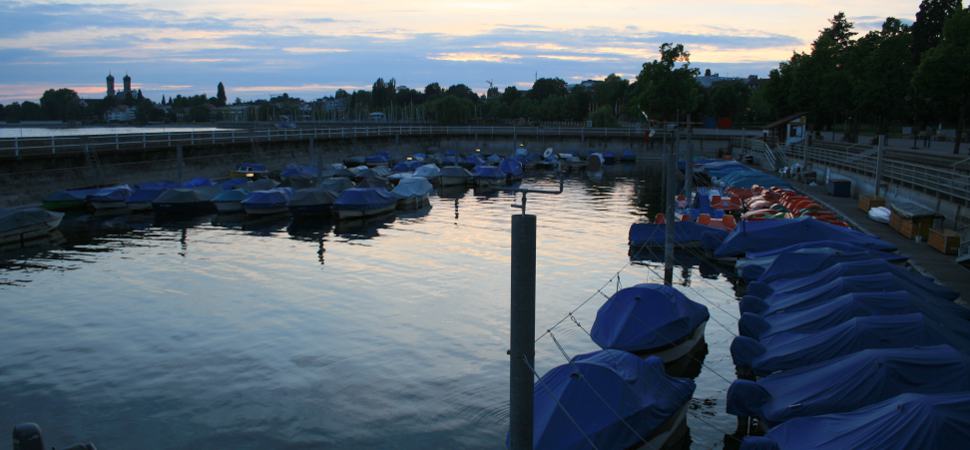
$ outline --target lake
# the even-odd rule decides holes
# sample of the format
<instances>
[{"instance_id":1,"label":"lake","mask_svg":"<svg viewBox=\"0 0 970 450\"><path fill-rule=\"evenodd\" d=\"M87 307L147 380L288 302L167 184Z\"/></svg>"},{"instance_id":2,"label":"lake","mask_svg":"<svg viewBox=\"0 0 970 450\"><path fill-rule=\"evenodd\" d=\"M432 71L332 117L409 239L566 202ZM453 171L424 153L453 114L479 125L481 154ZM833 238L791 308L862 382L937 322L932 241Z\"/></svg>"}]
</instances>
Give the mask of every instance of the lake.
<instances>
[{"instance_id":1,"label":"lake","mask_svg":"<svg viewBox=\"0 0 970 450\"><path fill-rule=\"evenodd\" d=\"M83 136L98 135L131 134L182 132L207 132L225 130L220 128L210 127L140 127L128 126L106 127L49 128L39 127L20 127L0 126L0 138L22 138Z\"/></svg>"},{"instance_id":2,"label":"lake","mask_svg":"<svg viewBox=\"0 0 970 450\"><path fill-rule=\"evenodd\" d=\"M0 427L9 430L16 422L33 421L41 424L49 447L90 440L103 449L120 448L393 448L503 448L508 418L509 260L512 193L477 193L471 189L434 196L430 211L394 215L365 223L291 223L287 217L257 221L212 215L185 222L158 222L149 215L105 217L79 216L66 218L61 238L50 247L0 257ZM656 213L661 173L655 165L616 167L602 179L568 178L562 196L530 195L529 212L538 215L537 336L590 296L594 298L575 314L587 330L606 297L595 293L620 269L620 286L660 281L661 264L631 265L626 237L630 224ZM724 413L724 399L735 370L728 351L738 316L732 285L723 277L695 266L677 268L674 279L686 295L711 309L705 336L709 347L688 417L693 449L720 448L724 432L734 431L735 418ZM552 332L570 356L598 349L577 324L567 321ZM540 374L566 361L550 338L537 342L536 367ZM524 184L553 189L557 181L541 175L527 177ZM612 295L618 284L611 281L601 292Z\"/></svg>"}]
</instances>

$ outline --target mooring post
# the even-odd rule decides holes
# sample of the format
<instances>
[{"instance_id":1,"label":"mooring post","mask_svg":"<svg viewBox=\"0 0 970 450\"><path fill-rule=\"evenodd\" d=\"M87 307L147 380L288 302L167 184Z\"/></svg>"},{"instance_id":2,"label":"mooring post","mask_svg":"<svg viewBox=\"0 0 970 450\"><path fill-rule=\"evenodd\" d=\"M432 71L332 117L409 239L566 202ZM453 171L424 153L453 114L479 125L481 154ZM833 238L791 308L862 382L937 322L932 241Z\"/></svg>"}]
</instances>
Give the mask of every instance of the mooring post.
<instances>
[{"instance_id":1,"label":"mooring post","mask_svg":"<svg viewBox=\"0 0 970 450\"><path fill-rule=\"evenodd\" d=\"M533 442L533 373L535 348L536 224L536 216L529 214L517 214L512 216L511 285L510 388L510 450L531 450Z\"/></svg>"},{"instance_id":2,"label":"mooring post","mask_svg":"<svg viewBox=\"0 0 970 450\"><path fill-rule=\"evenodd\" d=\"M879 135L877 140L876 157L876 164L874 177L875 191L874 197L879 197L882 177L883 165L883 158L885 135Z\"/></svg>"},{"instance_id":3,"label":"mooring post","mask_svg":"<svg viewBox=\"0 0 970 450\"><path fill-rule=\"evenodd\" d=\"M675 214L676 192L675 175L677 156L677 149L679 142L679 130L675 129L673 144L670 149L667 150L668 154L665 170L666 177L665 212L665 234L664 257L664 284L668 286L672 285L673 275L675 224L676 219Z\"/></svg>"},{"instance_id":4,"label":"mooring post","mask_svg":"<svg viewBox=\"0 0 970 450\"><path fill-rule=\"evenodd\" d=\"M183 155L183 146L179 143L176 147L176 152L177 174L177 180L180 185L183 181L184 158Z\"/></svg>"},{"instance_id":5,"label":"mooring post","mask_svg":"<svg viewBox=\"0 0 970 450\"><path fill-rule=\"evenodd\" d=\"M315 157L316 161L317 170L322 172L323 168L323 162L322 153L316 148L315 143L315 139L311 137L309 140L309 150L311 155Z\"/></svg>"}]
</instances>

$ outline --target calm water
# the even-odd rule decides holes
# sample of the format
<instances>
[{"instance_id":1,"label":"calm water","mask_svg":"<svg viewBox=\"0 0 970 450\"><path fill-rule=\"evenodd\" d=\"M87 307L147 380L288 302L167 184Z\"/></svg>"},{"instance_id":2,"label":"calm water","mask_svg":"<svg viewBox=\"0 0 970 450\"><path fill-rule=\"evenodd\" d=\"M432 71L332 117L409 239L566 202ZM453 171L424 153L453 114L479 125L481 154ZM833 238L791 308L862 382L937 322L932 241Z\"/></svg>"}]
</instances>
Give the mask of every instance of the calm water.
<instances>
[{"instance_id":1,"label":"calm water","mask_svg":"<svg viewBox=\"0 0 970 450\"><path fill-rule=\"evenodd\" d=\"M152 217L74 218L67 222L63 242L51 249L3 257L0 278L0 430L25 420L41 423L50 446L91 439L99 448L401 448L502 448L507 425L510 220L512 196L504 192L481 197L470 190L456 199L435 197L429 212L394 216L365 224L292 226L286 218L257 222L208 216L189 223L153 223ZM529 197L530 212L538 215L537 329L543 331L603 285L621 267L621 285L658 280L655 266L629 265L627 235L629 224L652 212L660 176L651 168L630 169L597 182L579 178L568 180L565 195ZM727 349L732 335L714 320L733 328L737 311L730 284L722 277L703 279L697 267L676 272L687 296L710 306L712 318L707 327L708 352L688 420L694 448L720 448L724 431L734 430L734 418L723 413L725 393L734 368ZM597 349L580 327L570 322L553 331L570 355ZM537 369L542 373L565 360L548 337L537 344ZM599 294L575 315L587 330L604 298ZM553 187L552 179L526 179L526 184ZM602 291L612 295L615 284Z\"/></svg>"},{"instance_id":2,"label":"calm water","mask_svg":"<svg viewBox=\"0 0 970 450\"><path fill-rule=\"evenodd\" d=\"M120 126L118 127L95 127L61 128L26 127L0 127L0 138L30 138L56 136L81 136L90 135L123 134L161 133L174 132L197 132L216 131L220 130L219 128L207 127L130 127Z\"/></svg>"}]
</instances>

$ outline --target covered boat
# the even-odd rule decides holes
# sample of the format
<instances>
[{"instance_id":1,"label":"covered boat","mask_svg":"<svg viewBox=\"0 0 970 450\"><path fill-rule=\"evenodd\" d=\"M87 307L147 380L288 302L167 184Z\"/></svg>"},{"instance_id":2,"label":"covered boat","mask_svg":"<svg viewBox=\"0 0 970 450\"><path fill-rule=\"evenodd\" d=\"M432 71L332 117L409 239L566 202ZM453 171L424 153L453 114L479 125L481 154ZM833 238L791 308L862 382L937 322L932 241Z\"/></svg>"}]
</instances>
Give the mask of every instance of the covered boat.
<instances>
[{"instance_id":1,"label":"covered boat","mask_svg":"<svg viewBox=\"0 0 970 450\"><path fill-rule=\"evenodd\" d=\"M695 389L695 383L689 379L670 377L665 372L663 362L657 357L642 359L626 352L615 350L604 350L574 357L570 362L550 370L537 381L534 391L534 421L533 448L537 450L586 450L592 444L599 449L629 449L644 445L648 448L661 448L680 431L684 432L683 424L688 403Z\"/></svg>"},{"instance_id":2,"label":"covered boat","mask_svg":"<svg viewBox=\"0 0 970 450\"><path fill-rule=\"evenodd\" d=\"M411 177L400 180L399 184L390 192L397 198L397 209L417 209L429 204L429 196L433 189L433 187L427 179L420 177Z\"/></svg>"},{"instance_id":3,"label":"covered boat","mask_svg":"<svg viewBox=\"0 0 970 450\"><path fill-rule=\"evenodd\" d=\"M922 298L935 297L939 300L952 300L955 293L941 286L934 289L927 288L926 284L912 281L892 273L879 273L862 275L842 276L822 285L809 286L805 289L797 292L772 294L763 299L755 295L749 294L745 295L738 304L741 312L752 312L764 316L781 312L790 313L814 307L841 295L858 292L886 292L903 290ZM940 293L951 292L946 296L940 296Z\"/></svg>"},{"instance_id":4,"label":"covered boat","mask_svg":"<svg viewBox=\"0 0 970 450\"><path fill-rule=\"evenodd\" d=\"M736 416L760 418L770 425L801 417L850 411L909 392L928 394L970 390L970 358L947 345L925 347L868 349L823 362L763 377L757 381L737 380L729 388L727 396L727 412Z\"/></svg>"},{"instance_id":5,"label":"covered boat","mask_svg":"<svg viewBox=\"0 0 970 450\"><path fill-rule=\"evenodd\" d=\"M598 172L602 170L605 164L604 157L602 153L595 152L590 154L586 161L587 165L586 168L588 172Z\"/></svg>"},{"instance_id":6,"label":"covered boat","mask_svg":"<svg viewBox=\"0 0 970 450\"><path fill-rule=\"evenodd\" d=\"M358 188L345 189L335 201L333 206L338 218L342 219L366 217L382 214L392 211L396 208L397 198L383 188Z\"/></svg>"},{"instance_id":7,"label":"covered boat","mask_svg":"<svg viewBox=\"0 0 970 450\"><path fill-rule=\"evenodd\" d=\"M507 176L498 166L490 165L480 165L475 167L474 171L472 173L476 186L492 186L505 184Z\"/></svg>"},{"instance_id":8,"label":"covered boat","mask_svg":"<svg viewBox=\"0 0 970 450\"><path fill-rule=\"evenodd\" d=\"M854 449L861 450L964 449L970 441L970 391L939 394L906 393L850 412L820 415L793 419L773 428L764 436L750 436L745 438L741 446L741 450L831 450Z\"/></svg>"},{"instance_id":9,"label":"covered boat","mask_svg":"<svg viewBox=\"0 0 970 450\"><path fill-rule=\"evenodd\" d=\"M928 292L936 297L953 300L960 295L952 290L937 284L931 279L903 267L887 262L882 259L861 259L861 260L838 262L826 268L811 274L777 279L765 282L757 281L749 283L745 293L765 298L775 295L780 295L806 291L816 286L820 286L842 277L862 275L891 274L903 281Z\"/></svg>"},{"instance_id":10,"label":"covered boat","mask_svg":"<svg viewBox=\"0 0 970 450\"><path fill-rule=\"evenodd\" d=\"M395 164L392 170L396 173L412 172L425 163L414 159L406 159Z\"/></svg>"},{"instance_id":11,"label":"covered boat","mask_svg":"<svg viewBox=\"0 0 970 450\"><path fill-rule=\"evenodd\" d=\"M636 153L631 149L625 149L621 152L620 161L623 162L636 162Z\"/></svg>"},{"instance_id":12,"label":"covered boat","mask_svg":"<svg viewBox=\"0 0 970 450\"><path fill-rule=\"evenodd\" d=\"M335 192L339 194L345 190L355 187L355 185L350 179L342 177L335 177L337 178L326 179L322 180L318 185L320 187Z\"/></svg>"},{"instance_id":13,"label":"covered boat","mask_svg":"<svg viewBox=\"0 0 970 450\"><path fill-rule=\"evenodd\" d=\"M212 202L218 212L223 214L238 213L244 211L241 202L249 195L249 191L242 189L233 189L231 190L224 190L212 198Z\"/></svg>"},{"instance_id":14,"label":"covered boat","mask_svg":"<svg viewBox=\"0 0 970 450\"><path fill-rule=\"evenodd\" d=\"M414 170L413 176L422 177L434 183L438 182L441 175L441 169L437 165L433 164L425 164L418 167Z\"/></svg>"},{"instance_id":15,"label":"covered boat","mask_svg":"<svg viewBox=\"0 0 970 450\"><path fill-rule=\"evenodd\" d=\"M694 302L673 287L655 284L640 284L635 286L622 289L609 298L598 311L591 332L592 340L602 348L623 350L641 355L655 355L668 362L681 358L697 345L703 337L706 323L710 315L706 306Z\"/></svg>"},{"instance_id":16,"label":"covered boat","mask_svg":"<svg viewBox=\"0 0 970 450\"><path fill-rule=\"evenodd\" d=\"M390 161L390 157L389 153L385 151L382 151L365 157L365 164L371 167L382 166L387 166Z\"/></svg>"},{"instance_id":17,"label":"covered boat","mask_svg":"<svg viewBox=\"0 0 970 450\"><path fill-rule=\"evenodd\" d=\"M782 248L777 251L772 251L748 253L744 258L737 261L736 268L739 275L746 280L770 281L778 278L795 277L811 274L831 265L841 262L868 259L883 259L889 262L898 263L904 262L909 258L899 254L869 249L845 242L831 241L811 241Z\"/></svg>"},{"instance_id":18,"label":"covered boat","mask_svg":"<svg viewBox=\"0 0 970 450\"><path fill-rule=\"evenodd\" d=\"M165 191L157 197L152 203L152 208L156 214L171 215L181 215L185 214L190 215L210 212L213 207L211 201L216 195L223 191L217 186L200 186L202 187L188 188L184 187L171 189Z\"/></svg>"},{"instance_id":19,"label":"covered boat","mask_svg":"<svg viewBox=\"0 0 970 450\"><path fill-rule=\"evenodd\" d=\"M294 191L290 188L283 187L264 190L255 191L249 194L245 199L240 202L246 213L250 215L259 215L278 214L288 211L288 203Z\"/></svg>"},{"instance_id":20,"label":"covered boat","mask_svg":"<svg viewBox=\"0 0 970 450\"><path fill-rule=\"evenodd\" d=\"M96 210L119 209L126 208L128 199L134 190L129 185L120 185L101 189L87 196L87 202Z\"/></svg>"},{"instance_id":21,"label":"covered boat","mask_svg":"<svg viewBox=\"0 0 970 450\"><path fill-rule=\"evenodd\" d=\"M329 215L332 211L332 207L334 202L340 193L324 187L314 187L294 190L288 204L289 211L295 216L300 216Z\"/></svg>"},{"instance_id":22,"label":"covered boat","mask_svg":"<svg viewBox=\"0 0 970 450\"><path fill-rule=\"evenodd\" d=\"M0 245L15 243L23 243L32 239L44 237L59 226L65 213L49 211L45 209L33 207L24 207L22 208L0 208Z\"/></svg>"},{"instance_id":23,"label":"covered boat","mask_svg":"<svg viewBox=\"0 0 970 450\"><path fill-rule=\"evenodd\" d=\"M83 188L63 190L51 194L44 198L42 202L43 208L54 211L59 211L63 212L68 211L81 210L85 208L87 197L101 189L101 187L94 187L90 188Z\"/></svg>"},{"instance_id":24,"label":"covered boat","mask_svg":"<svg viewBox=\"0 0 970 450\"><path fill-rule=\"evenodd\" d=\"M177 183L166 181L143 183L139 184L131 195L127 198L127 206L130 211L142 211L151 210L153 201L166 190L177 187ZM232 179L241 181L243 179Z\"/></svg>"},{"instance_id":25,"label":"covered boat","mask_svg":"<svg viewBox=\"0 0 970 450\"><path fill-rule=\"evenodd\" d=\"M616 163L617 160L615 152L611 151L604 151L603 153L602 151L602 156L604 164L608 165L612 165Z\"/></svg>"},{"instance_id":26,"label":"covered boat","mask_svg":"<svg viewBox=\"0 0 970 450\"><path fill-rule=\"evenodd\" d=\"M241 163L236 166L235 170L232 174L233 177L248 178L252 179L255 178L262 178L268 176L268 169L264 164L247 162L245 163Z\"/></svg>"},{"instance_id":27,"label":"covered boat","mask_svg":"<svg viewBox=\"0 0 970 450\"><path fill-rule=\"evenodd\" d=\"M874 236L851 229L808 217L793 219L783 219L764 221L742 221L714 253L716 257L741 256L748 252L755 252L773 249L803 242L824 240L848 242L869 249L883 251L896 251L895 246Z\"/></svg>"},{"instance_id":28,"label":"covered boat","mask_svg":"<svg viewBox=\"0 0 970 450\"><path fill-rule=\"evenodd\" d=\"M463 159L462 159L459 165L467 169L471 169L477 166L486 164L486 160L478 153L468 155Z\"/></svg>"},{"instance_id":29,"label":"covered boat","mask_svg":"<svg viewBox=\"0 0 970 450\"><path fill-rule=\"evenodd\" d=\"M735 364L739 369L763 376L778 371L794 369L866 349L937 345L950 343L954 336L928 320L921 314L916 313L898 315L857 317L830 328L815 332L803 333L779 333L757 340L744 336L735 337L731 345L731 353Z\"/></svg>"},{"instance_id":30,"label":"covered boat","mask_svg":"<svg viewBox=\"0 0 970 450\"><path fill-rule=\"evenodd\" d=\"M674 245L681 247L697 247L714 248L728 235L726 231L693 222L682 222L674 222ZM666 234L666 224L650 223L636 223L630 226L628 238L632 252L644 247L661 247L665 244Z\"/></svg>"},{"instance_id":31,"label":"covered boat","mask_svg":"<svg viewBox=\"0 0 970 450\"><path fill-rule=\"evenodd\" d=\"M440 168L440 184L443 186L467 186L473 179L472 174L467 170L458 166L448 166Z\"/></svg>"},{"instance_id":32,"label":"covered boat","mask_svg":"<svg viewBox=\"0 0 970 450\"><path fill-rule=\"evenodd\" d=\"M506 158L500 163L499 167L506 176L507 180L520 180L523 175L523 164L518 160L511 158Z\"/></svg>"}]
</instances>

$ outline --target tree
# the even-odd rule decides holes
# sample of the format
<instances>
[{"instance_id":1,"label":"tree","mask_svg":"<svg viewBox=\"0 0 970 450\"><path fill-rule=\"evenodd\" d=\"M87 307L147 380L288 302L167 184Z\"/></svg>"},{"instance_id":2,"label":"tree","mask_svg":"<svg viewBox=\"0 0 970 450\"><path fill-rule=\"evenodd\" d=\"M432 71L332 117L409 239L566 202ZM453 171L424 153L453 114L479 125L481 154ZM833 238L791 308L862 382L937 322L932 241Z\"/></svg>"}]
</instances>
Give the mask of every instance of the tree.
<instances>
[{"instance_id":1,"label":"tree","mask_svg":"<svg viewBox=\"0 0 970 450\"><path fill-rule=\"evenodd\" d=\"M919 64L924 53L938 45L942 36L946 19L962 9L962 0L923 0L920 4L912 30L913 39L912 46L912 64Z\"/></svg>"},{"instance_id":2,"label":"tree","mask_svg":"<svg viewBox=\"0 0 970 450\"><path fill-rule=\"evenodd\" d=\"M714 84L711 88L710 94L711 100L711 106L716 117L721 118L737 118L745 109L748 104L750 91L746 83L742 81L736 80L734 81L724 81Z\"/></svg>"},{"instance_id":3,"label":"tree","mask_svg":"<svg viewBox=\"0 0 970 450\"><path fill-rule=\"evenodd\" d=\"M950 17L945 24L940 44L926 52L912 82L917 92L926 97L928 102L939 110L942 117L956 122L956 138L954 148L955 155L959 151L970 105L970 10L962 10Z\"/></svg>"},{"instance_id":4,"label":"tree","mask_svg":"<svg viewBox=\"0 0 970 450\"><path fill-rule=\"evenodd\" d=\"M620 106L626 94L629 87L629 81L620 77L615 74L610 74L604 79L602 83L598 83L593 89L593 101L598 106L608 106L614 115L619 115L620 111Z\"/></svg>"},{"instance_id":5,"label":"tree","mask_svg":"<svg viewBox=\"0 0 970 450\"><path fill-rule=\"evenodd\" d=\"M424 92L426 99L432 99L432 98L443 94L443 90L437 82L434 82L429 84L425 87Z\"/></svg>"},{"instance_id":6,"label":"tree","mask_svg":"<svg viewBox=\"0 0 970 450\"><path fill-rule=\"evenodd\" d=\"M223 83L220 81L217 86L217 95L216 95L218 106L226 106L227 102L227 95Z\"/></svg>"},{"instance_id":7,"label":"tree","mask_svg":"<svg viewBox=\"0 0 970 450\"><path fill-rule=\"evenodd\" d=\"M76 92L70 89L61 89L55 90L51 89L44 92L40 100L40 107L45 117L51 120L69 121L73 120L77 120L81 118L83 110L80 99Z\"/></svg>"},{"instance_id":8,"label":"tree","mask_svg":"<svg viewBox=\"0 0 970 450\"><path fill-rule=\"evenodd\" d=\"M444 95L436 98L427 105L432 118L443 125L457 125L469 123L474 113L474 105L469 99L450 95Z\"/></svg>"},{"instance_id":9,"label":"tree","mask_svg":"<svg viewBox=\"0 0 970 450\"><path fill-rule=\"evenodd\" d=\"M559 78L540 78L535 81L529 93L530 98L540 101L552 96L563 97L567 95L568 93L565 81Z\"/></svg>"},{"instance_id":10,"label":"tree","mask_svg":"<svg viewBox=\"0 0 970 450\"><path fill-rule=\"evenodd\" d=\"M592 126L597 127L614 127L618 125L618 123L610 108L606 106L601 106L594 111L590 116L590 121L592 122Z\"/></svg>"},{"instance_id":11,"label":"tree","mask_svg":"<svg viewBox=\"0 0 970 450\"><path fill-rule=\"evenodd\" d=\"M635 107L646 112L651 116L667 120L679 120L682 114L693 112L699 104L699 88L696 80L699 70L689 66L690 53L680 44L664 43L660 48L660 59L644 63L635 83L633 100Z\"/></svg>"},{"instance_id":12,"label":"tree","mask_svg":"<svg viewBox=\"0 0 970 450\"><path fill-rule=\"evenodd\" d=\"M479 100L478 96L472 89L467 86L463 84L457 84L449 87L446 92L448 96L449 95L457 97L466 99L472 102L476 102Z\"/></svg>"},{"instance_id":13,"label":"tree","mask_svg":"<svg viewBox=\"0 0 970 450\"><path fill-rule=\"evenodd\" d=\"M501 96L501 101L507 105L511 105L517 100L521 97L521 92L514 86L507 86L504 90Z\"/></svg>"},{"instance_id":14,"label":"tree","mask_svg":"<svg viewBox=\"0 0 970 450\"><path fill-rule=\"evenodd\" d=\"M912 38L909 28L897 19L891 17L886 19L880 31L872 31L857 41L850 52L847 65L852 77L852 95L855 100L856 116L865 118L871 123L875 124L880 134L887 133L892 119L910 119L909 105L906 100L914 70L911 61L910 49Z\"/></svg>"}]
</instances>

